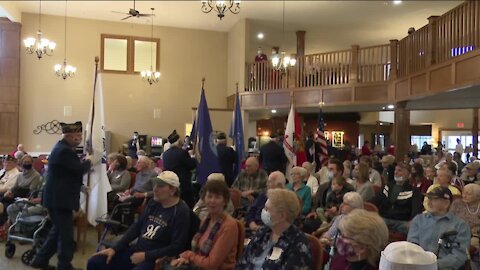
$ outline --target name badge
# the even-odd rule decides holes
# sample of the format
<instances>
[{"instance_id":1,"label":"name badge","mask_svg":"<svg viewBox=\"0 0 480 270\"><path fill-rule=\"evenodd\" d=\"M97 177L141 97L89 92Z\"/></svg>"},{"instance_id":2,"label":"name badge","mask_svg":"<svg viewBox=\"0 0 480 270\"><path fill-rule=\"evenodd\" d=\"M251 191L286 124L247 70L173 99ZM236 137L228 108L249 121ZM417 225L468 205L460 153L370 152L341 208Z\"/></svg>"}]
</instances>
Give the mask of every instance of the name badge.
<instances>
[{"instance_id":1,"label":"name badge","mask_svg":"<svg viewBox=\"0 0 480 270\"><path fill-rule=\"evenodd\" d=\"M272 260L278 260L283 252L283 250L282 249L277 247L273 247L272 253L271 254L269 258L267 259Z\"/></svg>"}]
</instances>

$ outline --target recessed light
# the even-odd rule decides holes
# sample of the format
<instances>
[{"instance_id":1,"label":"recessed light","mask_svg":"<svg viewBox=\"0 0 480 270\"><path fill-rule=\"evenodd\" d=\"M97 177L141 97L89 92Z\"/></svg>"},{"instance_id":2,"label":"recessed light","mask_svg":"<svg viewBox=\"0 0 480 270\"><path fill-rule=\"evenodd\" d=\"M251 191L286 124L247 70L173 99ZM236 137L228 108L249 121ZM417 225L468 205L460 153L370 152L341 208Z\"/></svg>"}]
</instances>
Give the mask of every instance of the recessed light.
<instances>
[{"instance_id":1,"label":"recessed light","mask_svg":"<svg viewBox=\"0 0 480 270\"><path fill-rule=\"evenodd\" d=\"M263 39L264 38L264 34L260 32L260 33L257 34L257 38L259 39Z\"/></svg>"},{"instance_id":2,"label":"recessed light","mask_svg":"<svg viewBox=\"0 0 480 270\"><path fill-rule=\"evenodd\" d=\"M271 112L273 114L277 113L277 110L276 109L272 109Z\"/></svg>"},{"instance_id":3,"label":"recessed light","mask_svg":"<svg viewBox=\"0 0 480 270\"><path fill-rule=\"evenodd\" d=\"M394 109L395 107L395 106L391 104L386 107L389 109Z\"/></svg>"},{"instance_id":4,"label":"recessed light","mask_svg":"<svg viewBox=\"0 0 480 270\"><path fill-rule=\"evenodd\" d=\"M393 3L393 4L398 5L402 3L402 0L394 0Z\"/></svg>"}]
</instances>

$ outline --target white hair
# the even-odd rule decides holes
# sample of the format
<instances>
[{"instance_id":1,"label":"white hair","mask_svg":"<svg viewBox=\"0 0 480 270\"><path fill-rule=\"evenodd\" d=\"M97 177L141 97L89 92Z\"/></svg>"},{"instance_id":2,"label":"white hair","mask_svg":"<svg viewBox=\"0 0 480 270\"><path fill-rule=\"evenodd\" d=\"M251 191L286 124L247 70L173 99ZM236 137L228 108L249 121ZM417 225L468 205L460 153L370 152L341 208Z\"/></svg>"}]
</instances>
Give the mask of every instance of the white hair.
<instances>
[{"instance_id":1,"label":"white hair","mask_svg":"<svg viewBox=\"0 0 480 270\"><path fill-rule=\"evenodd\" d=\"M358 192L346 192L343 197L343 201L352 207L358 209L362 209L364 208L364 204L363 200L361 196Z\"/></svg>"},{"instance_id":2,"label":"white hair","mask_svg":"<svg viewBox=\"0 0 480 270\"><path fill-rule=\"evenodd\" d=\"M465 184L463 191L470 190L472 191L474 197L478 200L480 199L480 185L478 184L467 184L466 186Z\"/></svg>"}]
</instances>

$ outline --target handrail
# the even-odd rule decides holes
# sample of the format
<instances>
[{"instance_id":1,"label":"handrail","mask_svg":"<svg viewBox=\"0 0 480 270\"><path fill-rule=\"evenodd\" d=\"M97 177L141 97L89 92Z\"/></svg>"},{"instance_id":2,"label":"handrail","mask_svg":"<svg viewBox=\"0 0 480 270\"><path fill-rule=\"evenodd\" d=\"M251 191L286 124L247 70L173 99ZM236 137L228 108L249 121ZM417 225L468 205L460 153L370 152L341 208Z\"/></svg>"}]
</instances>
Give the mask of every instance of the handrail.
<instances>
[{"instance_id":1,"label":"handrail","mask_svg":"<svg viewBox=\"0 0 480 270\"><path fill-rule=\"evenodd\" d=\"M382 82L407 76L420 71L434 64L445 62L452 58L476 49L480 48L480 1L466 1L441 16L433 16L429 18L429 23L399 41L394 40L389 44L377 45L365 47L354 46L349 50L342 50L330 52L310 54L302 57L297 57L297 64L293 67L288 68L287 73L275 70L269 61L251 63L247 63L246 91L258 91L291 88L313 88L322 86L358 83L367 83Z\"/></svg>"}]
</instances>

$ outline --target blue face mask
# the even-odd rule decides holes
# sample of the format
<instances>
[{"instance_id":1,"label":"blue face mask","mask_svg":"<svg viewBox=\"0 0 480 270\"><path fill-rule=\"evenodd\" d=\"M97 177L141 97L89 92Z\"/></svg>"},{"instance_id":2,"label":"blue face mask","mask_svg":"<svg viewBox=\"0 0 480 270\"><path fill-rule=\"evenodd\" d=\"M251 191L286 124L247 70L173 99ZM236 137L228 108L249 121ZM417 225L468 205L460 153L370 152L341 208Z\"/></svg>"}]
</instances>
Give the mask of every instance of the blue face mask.
<instances>
[{"instance_id":1,"label":"blue face mask","mask_svg":"<svg viewBox=\"0 0 480 270\"><path fill-rule=\"evenodd\" d=\"M271 216L269 212L264 209L263 209L261 213L261 219L264 224L265 225L271 228L273 225L271 218Z\"/></svg>"}]
</instances>

